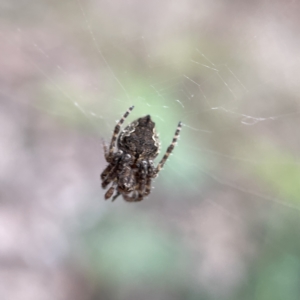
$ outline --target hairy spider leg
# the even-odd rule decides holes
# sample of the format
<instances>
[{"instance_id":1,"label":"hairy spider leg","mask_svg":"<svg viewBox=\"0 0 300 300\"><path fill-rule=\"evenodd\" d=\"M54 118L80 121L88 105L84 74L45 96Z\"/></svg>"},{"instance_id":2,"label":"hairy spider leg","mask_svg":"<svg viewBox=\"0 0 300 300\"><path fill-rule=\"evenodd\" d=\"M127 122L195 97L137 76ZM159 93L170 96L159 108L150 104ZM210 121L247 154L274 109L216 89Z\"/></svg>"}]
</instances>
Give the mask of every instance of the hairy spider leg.
<instances>
[{"instance_id":1,"label":"hairy spider leg","mask_svg":"<svg viewBox=\"0 0 300 300\"><path fill-rule=\"evenodd\" d=\"M151 185L152 181L151 177L148 177L146 182L146 186L144 195L145 197L149 195L151 191Z\"/></svg>"},{"instance_id":2,"label":"hairy spider leg","mask_svg":"<svg viewBox=\"0 0 300 300\"><path fill-rule=\"evenodd\" d=\"M104 140L105 139L102 139L102 143L104 152L105 158L107 161L108 153L108 149L106 144Z\"/></svg>"},{"instance_id":3,"label":"hairy spider leg","mask_svg":"<svg viewBox=\"0 0 300 300\"><path fill-rule=\"evenodd\" d=\"M105 188L113 181L113 184L109 189L105 195L105 199L109 199L113 194L116 189L117 191L116 195L112 198L113 202L120 194L124 194L119 189L119 187L114 187L120 182L120 178L123 177L128 178L128 173L126 176L126 171L130 173L132 172L129 166L132 162L131 156L129 155L122 156L123 152L119 150L117 153L114 153L114 161L108 165L106 169L102 172L101 177L103 181L102 183L102 187Z\"/></svg>"},{"instance_id":4,"label":"hairy spider leg","mask_svg":"<svg viewBox=\"0 0 300 300\"><path fill-rule=\"evenodd\" d=\"M104 179L103 177L102 188L105 189L115 178L115 171L117 167L118 166L114 166L110 168L110 165L106 168L109 169L107 173L105 174L105 178L103 174ZM102 179L102 176L101 177Z\"/></svg>"},{"instance_id":5,"label":"hairy spider leg","mask_svg":"<svg viewBox=\"0 0 300 300\"><path fill-rule=\"evenodd\" d=\"M113 156L113 153L115 146L118 134L119 134L121 126L124 122L124 121L128 116L132 110L133 110L134 106L131 106L125 113L121 119L119 121L115 127L114 130L113 134L109 148L109 152L107 158L107 160L111 160Z\"/></svg>"},{"instance_id":6,"label":"hairy spider leg","mask_svg":"<svg viewBox=\"0 0 300 300\"><path fill-rule=\"evenodd\" d=\"M105 200L108 200L113 194L115 189L114 185L112 185L105 194Z\"/></svg>"},{"instance_id":7,"label":"hairy spider leg","mask_svg":"<svg viewBox=\"0 0 300 300\"><path fill-rule=\"evenodd\" d=\"M165 154L157 166L155 172L154 172L156 176L163 167L169 156L172 152L175 146L177 141L180 134L181 128L182 128L182 124L183 123L179 122L174 136L172 142L168 148Z\"/></svg>"},{"instance_id":8,"label":"hairy spider leg","mask_svg":"<svg viewBox=\"0 0 300 300\"><path fill-rule=\"evenodd\" d=\"M145 188L147 173L147 166L148 166L146 161L142 161L140 167L139 173L138 173L139 178L138 193L138 199L141 200L143 199L143 196Z\"/></svg>"},{"instance_id":9,"label":"hairy spider leg","mask_svg":"<svg viewBox=\"0 0 300 300\"><path fill-rule=\"evenodd\" d=\"M155 169L154 164L152 160L149 160L148 170L148 174L146 184L145 191L144 195L145 197L149 195L151 191L152 178L155 178Z\"/></svg>"},{"instance_id":10,"label":"hairy spider leg","mask_svg":"<svg viewBox=\"0 0 300 300\"><path fill-rule=\"evenodd\" d=\"M118 152L114 154L114 157L115 163L110 163L101 174L100 177L103 181L102 186L104 188L113 180L113 176L111 179L111 175L114 173L118 166L117 167L118 162L122 155L122 153L118 153Z\"/></svg>"},{"instance_id":11,"label":"hairy spider leg","mask_svg":"<svg viewBox=\"0 0 300 300\"><path fill-rule=\"evenodd\" d=\"M118 196L122 194L118 191L117 192L113 198L112 197L112 201L115 201Z\"/></svg>"},{"instance_id":12,"label":"hairy spider leg","mask_svg":"<svg viewBox=\"0 0 300 300\"><path fill-rule=\"evenodd\" d=\"M112 168L114 168L114 165L110 164L109 164L101 174L100 176L101 180L103 180L107 177L110 172L111 172Z\"/></svg>"}]
</instances>

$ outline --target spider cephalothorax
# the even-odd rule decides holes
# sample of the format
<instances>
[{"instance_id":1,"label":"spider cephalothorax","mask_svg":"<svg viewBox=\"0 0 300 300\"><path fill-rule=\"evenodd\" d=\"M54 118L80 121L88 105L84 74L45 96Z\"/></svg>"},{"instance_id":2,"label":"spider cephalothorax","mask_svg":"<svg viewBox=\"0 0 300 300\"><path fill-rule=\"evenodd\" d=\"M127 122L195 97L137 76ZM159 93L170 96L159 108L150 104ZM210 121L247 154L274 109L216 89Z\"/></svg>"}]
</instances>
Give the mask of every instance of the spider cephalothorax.
<instances>
[{"instance_id":1,"label":"spider cephalothorax","mask_svg":"<svg viewBox=\"0 0 300 300\"><path fill-rule=\"evenodd\" d=\"M152 178L155 178L165 163L170 154L174 148L181 129L181 121L179 123L172 142L162 159L156 167L154 167L153 161L159 153L160 144L154 123L149 115L138 119L130 124L122 131L117 139L122 124L134 107L131 106L115 127L112 139L108 150L104 144L105 159L109 164L101 174L102 186L105 189L111 182L112 184L105 195L105 199L111 198L114 200L121 194L126 201L134 202L143 200L144 197L149 195L151 190L151 184ZM118 150L114 152L116 145L116 139ZM115 195L113 195L116 189Z\"/></svg>"}]
</instances>

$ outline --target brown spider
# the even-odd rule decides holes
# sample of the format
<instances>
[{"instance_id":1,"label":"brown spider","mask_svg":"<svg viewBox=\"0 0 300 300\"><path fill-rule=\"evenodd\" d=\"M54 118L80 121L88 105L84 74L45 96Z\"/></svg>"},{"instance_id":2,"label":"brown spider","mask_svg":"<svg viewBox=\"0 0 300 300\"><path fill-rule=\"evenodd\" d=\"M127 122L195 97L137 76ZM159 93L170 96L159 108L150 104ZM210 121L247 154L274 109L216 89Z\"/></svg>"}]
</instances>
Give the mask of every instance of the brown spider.
<instances>
[{"instance_id":1,"label":"brown spider","mask_svg":"<svg viewBox=\"0 0 300 300\"><path fill-rule=\"evenodd\" d=\"M101 174L102 186L104 189L112 182L111 186L108 190L105 195L106 200L112 197L113 202L119 195L123 196L124 200L131 202L140 201L145 197L149 195L151 191L151 180L156 177L168 158L174 148L180 133L180 131L183 123L179 122L175 134L171 143L162 159L155 168L153 161L159 153L160 145L157 133L156 134L155 124L151 119L150 115L137 119L130 124L122 131L117 139L121 126L135 106L131 106L122 117L115 127L109 148L104 144L105 159L109 164ZM118 151L114 152L116 145L116 139ZM116 189L114 197L113 195Z\"/></svg>"}]
</instances>

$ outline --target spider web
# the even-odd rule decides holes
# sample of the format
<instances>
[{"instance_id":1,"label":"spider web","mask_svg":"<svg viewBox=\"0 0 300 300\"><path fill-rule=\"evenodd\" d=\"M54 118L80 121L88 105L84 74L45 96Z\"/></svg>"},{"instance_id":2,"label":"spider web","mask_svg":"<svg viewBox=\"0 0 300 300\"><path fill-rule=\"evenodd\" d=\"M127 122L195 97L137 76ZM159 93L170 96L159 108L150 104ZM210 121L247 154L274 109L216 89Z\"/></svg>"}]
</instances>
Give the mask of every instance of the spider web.
<instances>
[{"instance_id":1,"label":"spider web","mask_svg":"<svg viewBox=\"0 0 300 300\"><path fill-rule=\"evenodd\" d=\"M208 299L224 297L233 299L237 290L243 289L243 295L251 295L251 290L261 286L257 298L284 290L286 299L297 297L292 278L300 264L299 251L299 232L294 230L299 226L300 197L299 138L297 132L299 125L299 61L296 13L297 3L291 3L283 11L281 2L260 4L240 3L235 7L227 2L217 7L207 2L196 3L189 1L182 3L163 1L151 3L90 1L77 0L64 2L30 1L22 6L11 4L3 5L8 16L1 29L3 57L1 63L1 92L3 100L2 125L4 132L2 174L5 198L2 211L5 222L14 226L13 237L23 228L23 217L30 211L33 226L26 229L29 235L41 238L41 251L37 254L35 250L24 246L21 254L13 241L6 240L2 253L14 262L9 249L33 266L56 269L71 251L65 240L73 245L74 239L67 229L92 231L105 218L121 218L126 226L133 213L142 218L146 215L150 225L157 222L167 231L176 231L192 257L190 270L182 273L192 281L187 288L197 294L204 290ZM178 144L159 176L148 199L133 207L119 200L113 204L103 201L104 192L100 189L99 174L105 166L101 140L109 142L116 122L132 104L135 108L126 120L125 125L142 115L151 114L161 138L162 148L157 164L170 144L179 121L184 122ZM280 271L289 279L288 287L272 274ZM257 264L261 260L264 266L251 273L251 263ZM41 220L50 233L45 234L37 225ZM26 214L22 210L24 203L28 208Z\"/></svg>"}]
</instances>

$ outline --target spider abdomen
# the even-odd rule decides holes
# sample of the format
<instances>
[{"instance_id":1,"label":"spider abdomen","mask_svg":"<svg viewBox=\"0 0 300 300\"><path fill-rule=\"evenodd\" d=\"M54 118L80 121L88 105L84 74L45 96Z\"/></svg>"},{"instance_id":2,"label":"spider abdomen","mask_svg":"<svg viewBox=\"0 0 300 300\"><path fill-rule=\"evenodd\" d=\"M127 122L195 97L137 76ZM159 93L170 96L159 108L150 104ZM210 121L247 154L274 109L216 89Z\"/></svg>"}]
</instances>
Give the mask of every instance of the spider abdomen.
<instances>
[{"instance_id":1,"label":"spider abdomen","mask_svg":"<svg viewBox=\"0 0 300 300\"><path fill-rule=\"evenodd\" d=\"M120 134L118 141L118 148L125 152L130 154L137 159L141 159L145 158L154 159L158 155L159 151L159 140L155 128L155 123L152 121L150 116L148 115L133 122L124 129Z\"/></svg>"}]
</instances>

